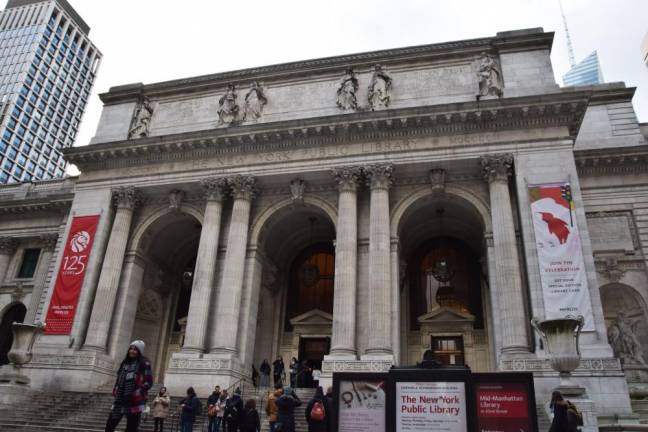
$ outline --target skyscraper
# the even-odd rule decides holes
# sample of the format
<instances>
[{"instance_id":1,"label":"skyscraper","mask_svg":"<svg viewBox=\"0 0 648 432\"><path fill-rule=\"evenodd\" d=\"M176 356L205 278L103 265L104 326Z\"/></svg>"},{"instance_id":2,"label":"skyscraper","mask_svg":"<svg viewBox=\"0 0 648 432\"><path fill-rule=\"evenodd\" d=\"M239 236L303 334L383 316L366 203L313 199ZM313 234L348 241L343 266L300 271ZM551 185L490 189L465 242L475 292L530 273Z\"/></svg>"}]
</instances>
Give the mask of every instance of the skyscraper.
<instances>
[{"instance_id":1,"label":"skyscraper","mask_svg":"<svg viewBox=\"0 0 648 432\"><path fill-rule=\"evenodd\" d=\"M646 33L642 42L641 47L642 56L644 64L648 67L648 33Z\"/></svg>"},{"instance_id":2,"label":"skyscraper","mask_svg":"<svg viewBox=\"0 0 648 432\"><path fill-rule=\"evenodd\" d=\"M0 183L45 179L62 176L67 166L60 151L73 145L101 59L101 54L88 38L90 28L66 0L9 0L5 9L0 15Z\"/></svg>"},{"instance_id":3,"label":"skyscraper","mask_svg":"<svg viewBox=\"0 0 648 432\"><path fill-rule=\"evenodd\" d=\"M594 51L577 64L572 67L563 77L563 82L565 86L578 86L599 84L604 82L598 58L597 52Z\"/></svg>"}]
</instances>

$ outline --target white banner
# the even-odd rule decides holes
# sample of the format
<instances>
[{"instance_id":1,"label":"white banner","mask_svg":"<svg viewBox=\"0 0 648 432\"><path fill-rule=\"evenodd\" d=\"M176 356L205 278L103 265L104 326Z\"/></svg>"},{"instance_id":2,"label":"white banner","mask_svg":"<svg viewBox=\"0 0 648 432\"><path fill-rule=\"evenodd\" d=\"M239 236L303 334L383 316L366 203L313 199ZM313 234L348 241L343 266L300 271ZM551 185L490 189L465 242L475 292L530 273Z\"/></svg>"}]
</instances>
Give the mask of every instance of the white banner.
<instances>
[{"instance_id":1,"label":"white banner","mask_svg":"<svg viewBox=\"0 0 648 432\"><path fill-rule=\"evenodd\" d=\"M543 294L546 319L562 318L568 315L582 315L585 319L584 330L594 330L591 304L579 232L569 183L562 183L528 185Z\"/></svg>"}]
</instances>

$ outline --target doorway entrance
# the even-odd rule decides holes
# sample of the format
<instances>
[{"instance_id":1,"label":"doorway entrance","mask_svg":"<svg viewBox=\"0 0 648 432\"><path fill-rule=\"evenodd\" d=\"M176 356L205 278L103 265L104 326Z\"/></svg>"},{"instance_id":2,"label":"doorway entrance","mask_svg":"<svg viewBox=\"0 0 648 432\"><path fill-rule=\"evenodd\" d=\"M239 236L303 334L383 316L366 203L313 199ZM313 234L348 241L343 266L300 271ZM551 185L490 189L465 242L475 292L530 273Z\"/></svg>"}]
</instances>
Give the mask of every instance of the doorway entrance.
<instances>
[{"instance_id":1,"label":"doorway entrance","mask_svg":"<svg viewBox=\"0 0 648 432\"><path fill-rule=\"evenodd\" d=\"M8 354L13 343L13 338L12 323L16 322L21 323L23 322L26 314L26 308L22 303L18 303L8 308L3 317L0 326L0 365L9 364Z\"/></svg>"},{"instance_id":2,"label":"doorway entrance","mask_svg":"<svg viewBox=\"0 0 648 432\"><path fill-rule=\"evenodd\" d=\"M318 374L321 369L324 356L329 354L331 339L328 337L301 337L299 344L299 358L301 365L300 375L297 379L298 387L304 387L311 388L317 386Z\"/></svg>"}]
</instances>

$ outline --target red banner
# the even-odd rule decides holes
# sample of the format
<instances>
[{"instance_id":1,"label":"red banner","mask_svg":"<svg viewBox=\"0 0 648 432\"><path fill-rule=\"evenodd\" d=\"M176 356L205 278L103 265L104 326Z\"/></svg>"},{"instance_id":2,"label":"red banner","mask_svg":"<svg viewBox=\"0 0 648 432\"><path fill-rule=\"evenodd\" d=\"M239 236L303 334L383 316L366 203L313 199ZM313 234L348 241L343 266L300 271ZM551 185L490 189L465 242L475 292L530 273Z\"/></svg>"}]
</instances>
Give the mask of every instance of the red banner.
<instances>
[{"instance_id":1,"label":"red banner","mask_svg":"<svg viewBox=\"0 0 648 432\"><path fill-rule=\"evenodd\" d=\"M481 383L476 385L478 432L494 431L503 432L529 432L534 430L529 410L529 390L525 384L518 383L503 382L499 384L491 384Z\"/></svg>"},{"instance_id":2,"label":"red banner","mask_svg":"<svg viewBox=\"0 0 648 432\"><path fill-rule=\"evenodd\" d=\"M50 303L46 319L46 326L45 333L63 335L70 334L76 311L77 305L87 266L88 261L99 219L99 215L74 217L65 247L53 294Z\"/></svg>"}]
</instances>

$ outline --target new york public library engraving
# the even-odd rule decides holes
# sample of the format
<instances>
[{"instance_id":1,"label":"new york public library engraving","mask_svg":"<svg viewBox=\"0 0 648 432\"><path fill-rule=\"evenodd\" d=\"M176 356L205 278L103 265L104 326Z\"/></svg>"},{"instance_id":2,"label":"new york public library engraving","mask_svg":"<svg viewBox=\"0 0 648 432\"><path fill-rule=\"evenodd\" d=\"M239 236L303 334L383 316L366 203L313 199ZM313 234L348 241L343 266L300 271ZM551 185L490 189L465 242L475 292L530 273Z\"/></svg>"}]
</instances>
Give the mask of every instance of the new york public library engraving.
<instances>
[{"instance_id":1,"label":"new york public library engraving","mask_svg":"<svg viewBox=\"0 0 648 432\"><path fill-rule=\"evenodd\" d=\"M553 319L569 308L585 317L580 340L581 363L571 378L588 398L575 398L586 415L585 431L616 421L637 422L638 398L648 394L648 368L640 361L648 346L647 201L643 186L648 182L646 126L636 122L631 104L634 90L619 82L579 88L559 88L549 58L554 34L528 28L475 39L296 62L159 83L115 87L100 96L105 106L90 145L67 149L64 156L82 171L80 177L0 187L0 317L17 317L25 310L25 323L46 322L45 332L36 339L31 362L20 367L32 390L97 392L109 388L130 340L143 340L153 367L154 381L179 396L191 384L202 398L217 385L226 388L236 384L249 394L252 365L297 357L319 373L319 385L329 386L336 372L383 373L393 366L415 365L428 349L440 364L469 366L474 373L521 371L532 372L541 428L549 419L543 404L561 382L545 343L531 330L531 318ZM544 246L581 258L582 265L560 266L557 278L577 280L579 289L561 296L549 292ZM559 226L562 243L539 213L549 213ZM621 310L632 320L632 337L617 319ZM76 273L73 293L59 281ZM0 396L9 393L0 378Z\"/></svg>"}]
</instances>

